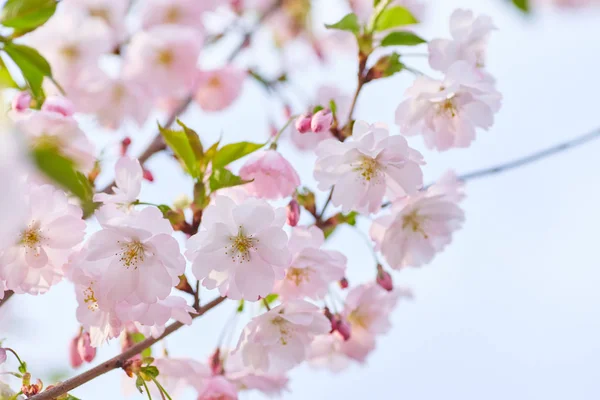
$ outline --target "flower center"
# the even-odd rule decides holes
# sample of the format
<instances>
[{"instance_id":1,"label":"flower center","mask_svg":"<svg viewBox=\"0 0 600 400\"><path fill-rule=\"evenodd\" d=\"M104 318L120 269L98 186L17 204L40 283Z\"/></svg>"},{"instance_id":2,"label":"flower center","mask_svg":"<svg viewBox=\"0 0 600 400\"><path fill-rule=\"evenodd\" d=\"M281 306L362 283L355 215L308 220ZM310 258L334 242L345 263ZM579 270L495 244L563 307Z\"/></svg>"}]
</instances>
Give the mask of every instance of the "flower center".
<instances>
[{"instance_id":1,"label":"flower center","mask_svg":"<svg viewBox=\"0 0 600 400\"><path fill-rule=\"evenodd\" d=\"M300 284L304 282L308 282L310 278L310 268L291 268L287 271L286 275L286 279L292 281L296 286L300 286Z\"/></svg>"},{"instance_id":2,"label":"flower center","mask_svg":"<svg viewBox=\"0 0 600 400\"><path fill-rule=\"evenodd\" d=\"M145 246L138 240L134 240L123 244L121 246L120 262L127 268L134 267L132 268L137 269L139 263L143 263L145 258Z\"/></svg>"},{"instance_id":3,"label":"flower center","mask_svg":"<svg viewBox=\"0 0 600 400\"><path fill-rule=\"evenodd\" d=\"M424 230L423 224L427 218L424 216L418 214L417 210L415 210L404 216L403 215L402 224L402 229L409 229L415 232L421 233L425 239L428 239L428 236Z\"/></svg>"},{"instance_id":4,"label":"flower center","mask_svg":"<svg viewBox=\"0 0 600 400\"><path fill-rule=\"evenodd\" d=\"M279 330L281 336L280 337L280 343L284 346L288 344L288 340L291 335L292 331L289 325L287 320L280 316L277 316L271 320L271 323L276 326Z\"/></svg>"},{"instance_id":5,"label":"flower center","mask_svg":"<svg viewBox=\"0 0 600 400\"><path fill-rule=\"evenodd\" d=\"M221 86L221 81L219 77L218 76L214 76L212 77L211 77L208 83L208 86L213 89L220 89L222 85Z\"/></svg>"},{"instance_id":6,"label":"flower center","mask_svg":"<svg viewBox=\"0 0 600 400\"><path fill-rule=\"evenodd\" d=\"M354 170L358 172L363 179L368 182L375 178L379 175L381 170L381 166L376 159L367 156L363 156L357 166L354 167Z\"/></svg>"},{"instance_id":7,"label":"flower center","mask_svg":"<svg viewBox=\"0 0 600 400\"><path fill-rule=\"evenodd\" d=\"M457 113L457 109L452 99L448 99L438 105L438 113L443 114L444 114L453 118L456 117Z\"/></svg>"},{"instance_id":8,"label":"flower center","mask_svg":"<svg viewBox=\"0 0 600 400\"><path fill-rule=\"evenodd\" d=\"M69 62L73 62L77 60L80 56L80 50L74 45L68 45L61 48L60 52L65 59Z\"/></svg>"},{"instance_id":9,"label":"flower center","mask_svg":"<svg viewBox=\"0 0 600 400\"><path fill-rule=\"evenodd\" d=\"M168 67L172 64L174 60L174 56L172 51L169 49L164 49L160 51L159 51L157 55L157 63L162 66Z\"/></svg>"},{"instance_id":10,"label":"flower center","mask_svg":"<svg viewBox=\"0 0 600 400\"><path fill-rule=\"evenodd\" d=\"M225 247L227 250L225 254L231 256L232 260L241 263L250 261L250 253L252 250L257 251L256 244L259 240L254 238L250 235L246 236L243 231L243 229L240 225L239 230L237 235L229 237L231 245Z\"/></svg>"},{"instance_id":11,"label":"flower center","mask_svg":"<svg viewBox=\"0 0 600 400\"><path fill-rule=\"evenodd\" d=\"M121 84L117 84L113 87L112 94L112 99L116 102L121 102L123 99L126 93L125 87Z\"/></svg>"},{"instance_id":12,"label":"flower center","mask_svg":"<svg viewBox=\"0 0 600 400\"><path fill-rule=\"evenodd\" d=\"M21 233L20 244L30 249L34 249L38 247L44 238L39 229L38 225L34 221L28 228Z\"/></svg>"},{"instance_id":13,"label":"flower center","mask_svg":"<svg viewBox=\"0 0 600 400\"><path fill-rule=\"evenodd\" d=\"M89 10L89 14L90 16L99 18L108 23L110 22L110 16L109 11L105 8L90 8Z\"/></svg>"},{"instance_id":14,"label":"flower center","mask_svg":"<svg viewBox=\"0 0 600 400\"><path fill-rule=\"evenodd\" d=\"M360 327L364 329L368 329L370 322L368 316L362 313L361 313L360 309L355 309L349 314L347 319L349 323L353 326L355 326Z\"/></svg>"},{"instance_id":15,"label":"flower center","mask_svg":"<svg viewBox=\"0 0 600 400\"><path fill-rule=\"evenodd\" d=\"M171 6L167 11L164 18L166 23L177 23L180 19L182 15L181 14L181 10L175 6Z\"/></svg>"},{"instance_id":16,"label":"flower center","mask_svg":"<svg viewBox=\"0 0 600 400\"><path fill-rule=\"evenodd\" d=\"M99 308L97 300L95 296L95 293L92 287L94 282L91 282L89 286L83 291L84 297L84 302L87 304L87 308L91 311L95 311Z\"/></svg>"}]
</instances>

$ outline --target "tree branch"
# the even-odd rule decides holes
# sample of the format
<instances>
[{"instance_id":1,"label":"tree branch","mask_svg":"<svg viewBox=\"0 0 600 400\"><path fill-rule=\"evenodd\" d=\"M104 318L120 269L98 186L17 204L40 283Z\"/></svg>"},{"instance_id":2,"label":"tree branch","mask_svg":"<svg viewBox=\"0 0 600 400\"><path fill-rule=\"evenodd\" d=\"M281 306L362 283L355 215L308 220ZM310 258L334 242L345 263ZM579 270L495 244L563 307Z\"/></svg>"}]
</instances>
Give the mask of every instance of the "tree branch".
<instances>
[{"instance_id":1,"label":"tree branch","mask_svg":"<svg viewBox=\"0 0 600 400\"><path fill-rule=\"evenodd\" d=\"M14 292L11 290L7 290L9 291L4 292L4 296L3 300L0 300L0 307L1 307L6 303L7 303L10 298L14 295Z\"/></svg>"},{"instance_id":2,"label":"tree branch","mask_svg":"<svg viewBox=\"0 0 600 400\"><path fill-rule=\"evenodd\" d=\"M184 325L180 322L175 322L167 327L162 335L157 338L148 338L125 351L117 356L112 358L101 364L81 374L67 380L40 393L34 396L29 398L29 400L52 400L112 370L122 367L126 361L176 331ZM202 307L191 317L196 318L201 316L227 299L224 297L220 297L213 300Z\"/></svg>"}]
</instances>

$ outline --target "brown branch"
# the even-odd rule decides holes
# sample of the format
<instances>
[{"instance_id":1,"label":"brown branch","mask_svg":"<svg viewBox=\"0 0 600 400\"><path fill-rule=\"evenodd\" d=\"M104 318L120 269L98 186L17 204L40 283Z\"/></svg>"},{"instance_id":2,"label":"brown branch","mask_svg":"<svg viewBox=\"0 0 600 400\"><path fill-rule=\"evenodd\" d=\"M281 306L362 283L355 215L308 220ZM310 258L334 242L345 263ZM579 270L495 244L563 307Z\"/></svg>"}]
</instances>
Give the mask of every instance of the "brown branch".
<instances>
[{"instance_id":1,"label":"brown branch","mask_svg":"<svg viewBox=\"0 0 600 400\"><path fill-rule=\"evenodd\" d=\"M9 291L4 292L4 296L3 300L0 300L0 307L1 307L6 303L7 303L10 298L14 295L14 292L11 290L7 290Z\"/></svg>"},{"instance_id":2,"label":"brown branch","mask_svg":"<svg viewBox=\"0 0 600 400\"><path fill-rule=\"evenodd\" d=\"M182 322L175 322L167 327L162 335L157 338L148 338L125 351L117 356L112 358L97 366L81 374L69 379L34 396L29 398L29 400L52 400L112 370L123 367L126 361L163 339L183 326ZM193 318L198 318L227 299L224 297L220 297L215 299L198 309L198 313L193 315Z\"/></svg>"}]
</instances>

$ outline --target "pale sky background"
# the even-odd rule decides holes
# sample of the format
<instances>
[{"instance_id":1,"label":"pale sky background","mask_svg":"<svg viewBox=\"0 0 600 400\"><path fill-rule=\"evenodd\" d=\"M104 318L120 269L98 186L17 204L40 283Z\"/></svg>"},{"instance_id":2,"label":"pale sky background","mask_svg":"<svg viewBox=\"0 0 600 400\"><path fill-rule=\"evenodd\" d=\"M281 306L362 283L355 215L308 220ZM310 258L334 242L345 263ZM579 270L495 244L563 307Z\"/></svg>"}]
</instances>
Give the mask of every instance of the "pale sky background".
<instances>
[{"instance_id":1,"label":"pale sky background","mask_svg":"<svg viewBox=\"0 0 600 400\"><path fill-rule=\"evenodd\" d=\"M395 274L395 283L413 289L415 301L400 303L391 317L394 329L380 340L365 366L354 365L338 375L304 366L291 372L291 391L282 397L289 400L386 398L419 400L432 399L490 400L519 399L598 399L600 395L600 307L597 228L600 221L598 180L600 140L528 167L469 183L464 204L467 221L450 246L428 266ZM428 163L425 170L428 183L450 168L461 173L513 159L600 127L600 105L595 94L600 92L600 11L560 12L544 11L526 19L502 0L432 0L421 34L427 38L448 36L448 18L455 7L466 7L492 16L499 29L490 43L488 66L504 96L504 105L492 130L480 133L473 147L441 154L423 150L421 138L410 138L410 144L422 150ZM79 373L68 369L68 342L77 330L73 286L65 281L42 297L17 296L10 301L9 331L3 334L28 362L33 375L56 369L69 376ZM204 115L195 107L182 118L210 144L222 131L226 140L264 140L268 131L268 104L261 89L249 80L242 98L226 114ZM165 340L172 357L195 357L203 361L213 349L224 321L229 317L233 304L210 314ZM406 74L368 85L360 99L356 116L370 122L383 121L393 126L394 111L412 77ZM350 282L370 281L374 274L373 261L362 237L346 227L331 238L328 247L344 250L349 258ZM338 84L348 92L354 91L355 64L349 55L323 71L308 63L292 76L307 93L317 84ZM156 185L145 185L143 200L170 203L186 181L162 155L149 164L157 179ZM120 385L124 372L115 371L71 392L84 400L116 399L124 397ZM304 185L314 186L311 168L312 158L300 155L284 145L281 150L300 166ZM321 0L324 21L333 22L344 14L332 0ZM100 349L96 361L101 362L117 353L117 344ZM269 53L265 48L245 57L266 59ZM259 394L242 394L240 399L263 399ZM416 59L413 65L426 69L425 60ZM117 136L101 141L119 141Z\"/></svg>"}]
</instances>

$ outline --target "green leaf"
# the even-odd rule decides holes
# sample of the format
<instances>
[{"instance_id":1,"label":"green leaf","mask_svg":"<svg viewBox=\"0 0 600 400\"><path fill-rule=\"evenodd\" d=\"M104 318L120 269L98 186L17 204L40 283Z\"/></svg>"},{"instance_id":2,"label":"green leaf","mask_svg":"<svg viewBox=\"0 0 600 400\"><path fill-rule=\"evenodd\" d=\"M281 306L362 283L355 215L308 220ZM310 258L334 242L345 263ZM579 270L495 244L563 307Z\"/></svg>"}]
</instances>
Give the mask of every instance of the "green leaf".
<instances>
[{"instance_id":1,"label":"green leaf","mask_svg":"<svg viewBox=\"0 0 600 400\"><path fill-rule=\"evenodd\" d=\"M335 101L336 100L331 99L329 102L329 107L334 116L335 115L337 114L337 105Z\"/></svg>"},{"instance_id":2,"label":"green leaf","mask_svg":"<svg viewBox=\"0 0 600 400\"><path fill-rule=\"evenodd\" d=\"M512 0L512 3L518 8L525 13L529 13L530 11L530 5L529 0Z\"/></svg>"},{"instance_id":3,"label":"green leaf","mask_svg":"<svg viewBox=\"0 0 600 400\"><path fill-rule=\"evenodd\" d=\"M206 195L206 189L204 181L199 181L195 183L193 192L194 194L194 198L193 202L196 207L201 210L205 208L208 205L209 199Z\"/></svg>"},{"instance_id":4,"label":"green leaf","mask_svg":"<svg viewBox=\"0 0 600 400\"><path fill-rule=\"evenodd\" d=\"M252 153L261 148L266 144L263 143L240 142L226 145L219 149L216 153L212 159L212 164L213 168L220 168L224 167L232 162L237 160L247 155Z\"/></svg>"},{"instance_id":5,"label":"green leaf","mask_svg":"<svg viewBox=\"0 0 600 400\"><path fill-rule=\"evenodd\" d=\"M405 65L400 61L400 55L397 53L392 53L392 54L381 57L375 64L367 73L367 81L384 78L391 76L405 69Z\"/></svg>"},{"instance_id":6,"label":"green leaf","mask_svg":"<svg viewBox=\"0 0 600 400\"><path fill-rule=\"evenodd\" d=\"M279 297L279 295L275 293L270 293L272 294L267 295L264 300L270 305L276 301Z\"/></svg>"},{"instance_id":7,"label":"green leaf","mask_svg":"<svg viewBox=\"0 0 600 400\"><path fill-rule=\"evenodd\" d=\"M188 127L182 122L178 118L177 122L183 129L187 137L191 147L197 160L201 160L204 156L203 147L198 134L193 130Z\"/></svg>"},{"instance_id":8,"label":"green leaf","mask_svg":"<svg viewBox=\"0 0 600 400\"><path fill-rule=\"evenodd\" d=\"M44 24L55 12L57 4L57 0L8 0L3 7L0 19L0 23L4 26L14 28L18 31L30 31Z\"/></svg>"},{"instance_id":9,"label":"green leaf","mask_svg":"<svg viewBox=\"0 0 600 400\"><path fill-rule=\"evenodd\" d=\"M136 387L140 393L143 393L143 389L145 385L145 383L141 376L138 375L135 383Z\"/></svg>"},{"instance_id":10,"label":"green leaf","mask_svg":"<svg viewBox=\"0 0 600 400\"><path fill-rule=\"evenodd\" d=\"M427 42L417 35L411 32L404 31L390 32L381 42L381 46L398 46L396 45L405 46L413 46L421 44Z\"/></svg>"},{"instance_id":11,"label":"green leaf","mask_svg":"<svg viewBox=\"0 0 600 400\"><path fill-rule=\"evenodd\" d=\"M81 199L85 215L89 215L95 209L96 205L92 200L94 192L93 188L87 177L77 170L73 161L59 153L57 149L49 146L39 146L33 150L33 158L38 168L46 175L61 186L69 191L76 196Z\"/></svg>"},{"instance_id":12,"label":"green leaf","mask_svg":"<svg viewBox=\"0 0 600 400\"><path fill-rule=\"evenodd\" d=\"M312 111L312 114L316 114L319 110L320 111L324 109L324 107L320 105L318 105L314 107Z\"/></svg>"},{"instance_id":13,"label":"green leaf","mask_svg":"<svg viewBox=\"0 0 600 400\"><path fill-rule=\"evenodd\" d=\"M43 94L42 85L44 77L52 77L51 67L45 59L38 51L28 46L16 44L11 42L6 42L3 49L19 68L32 93L37 100L43 98Z\"/></svg>"},{"instance_id":14,"label":"green leaf","mask_svg":"<svg viewBox=\"0 0 600 400\"><path fill-rule=\"evenodd\" d=\"M408 25L417 23L419 22L413 15L409 10L404 7L399 6L395 6L384 10L378 18L375 27L375 31L383 31L389 29L396 28Z\"/></svg>"},{"instance_id":15,"label":"green leaf","mask_svg":"<svg viewBox=\"0 0 600 400\"><path fill-rule=\"evenodd\" d=\"M244 311L245 303L244 299L242 299L241 301L240 299L237 310L238 313L242 313Z\"/></svg>"},{"instance_id":16,"label":"green leaf","mask_svg":"<svg viewBox=\"0 0 600 400\"><path fill-rule=\"evenodd\" d=\"M153 366L145 366L147 367L142 367L140 370L141 372L149 377L155 378L159 375L159 371L157 367Z\"/></svg>"},{"instance_id":17,"label":"green leaf","mask_svg":"<svg viewBox=\"0 0 600 400\"><path fill-rule=\"evenodd\" d=\"M19 88L19 85L15 82L10 73L3 60L0 57L0 89L9 88Z\"/></svg>"},{"instance_id":18,"label":"green leaf","mask_svg":"<svg viewBox=\"0 0 600 400\"><path fill-rule=\"evenodd\" d=\"M209 181L209 186L212 193L220 189L242 185L252 181L246 181L224 168L214 169Z\"/></svg>"},{"instance_id":19,"label":"green leaf","mask_svg":"<svg viewBox=\"0 0 600 400\"><path fill-rule=\"evenodd\" d=\"M143 334L139 332L135 332L135 333L130 334L131 340L136 344L141 342L145 340L146 339L144 335ZM150 347L143 350L141 354L142 358L150 357L152 352Z\"/></svg>"},{"instance_id":20,"label":"green leaf","mask_svg":"<svg viewBox=\"0 0 600 400\"><path fill-rule=\"evenodd\" d=\"M352 33L357 34L359 33L361 28L359 20L356 14L350 13L345 16L339 21L333 24L325 24L326 28L330 29L334 29L352 32Z\"/></svg>"},{"instance_id":21,"label":"green leaf","mask_svg":"<svg viewBox=\"0 0 600 400\"><path fill-rule=\"evenodd\" d=\"M196 158L196 154L188 137L188 134L183 130L176 130L164 128L159 125L159 130L169 148L174 152L178 159L182 161L185 171L194 178L200 178L200 171L198 165L198 159Z\"/></svg>"}]
</instances>

